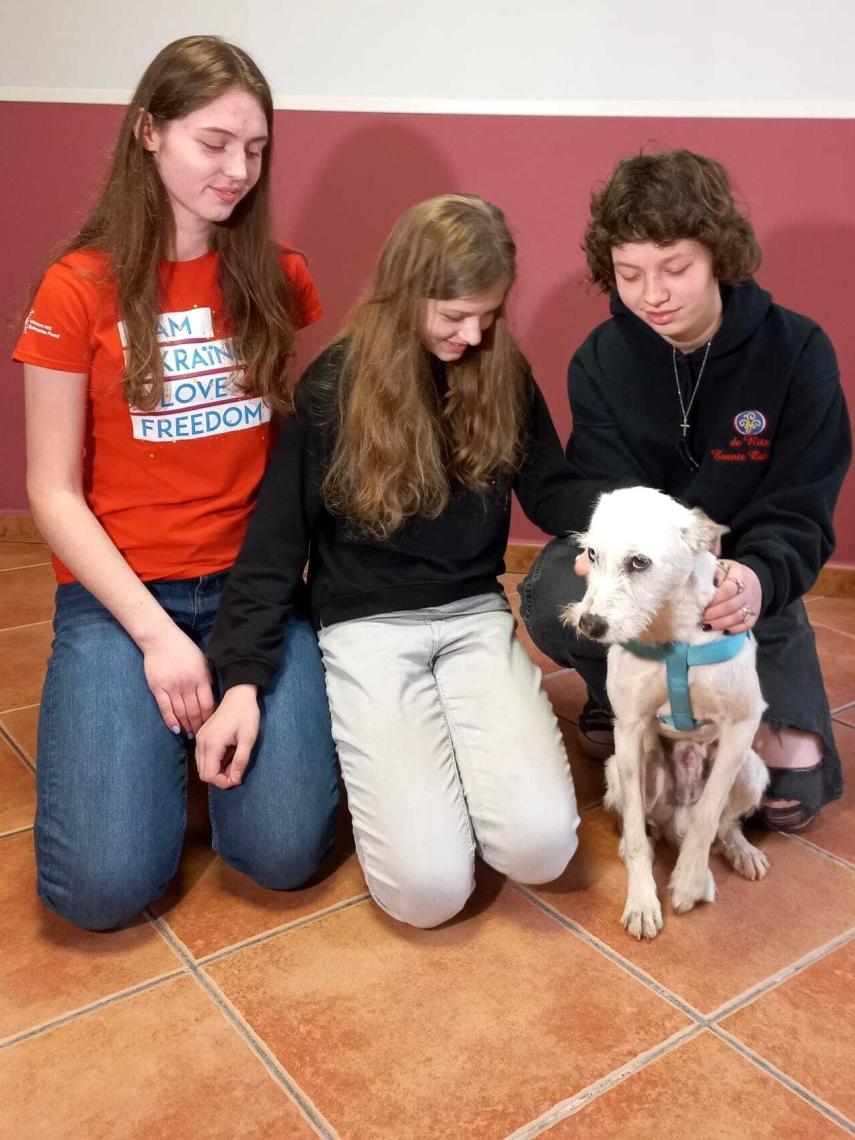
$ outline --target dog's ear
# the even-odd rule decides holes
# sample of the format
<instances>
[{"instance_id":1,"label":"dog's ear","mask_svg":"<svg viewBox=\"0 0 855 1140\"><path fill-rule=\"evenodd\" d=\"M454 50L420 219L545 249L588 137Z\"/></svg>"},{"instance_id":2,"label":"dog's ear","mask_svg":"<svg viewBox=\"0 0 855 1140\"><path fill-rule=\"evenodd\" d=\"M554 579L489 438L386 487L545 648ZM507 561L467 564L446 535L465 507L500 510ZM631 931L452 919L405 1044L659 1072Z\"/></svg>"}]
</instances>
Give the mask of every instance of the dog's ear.
<instances>
[{"instance_id":1,"label":"dog's ear","mask_svg":"<svg viewBox=\"0 0 855 1140\"><path fill-rule=\"evenodd\" d=\"M729 527L717 523L710 519L702 509L696 507L691 509L692 522L688 527L683 529L683 534L689 548L695 552L707 550L713 551L717 548L719 540L723 535L729 532Z\"/></svg>"}]
</instances>

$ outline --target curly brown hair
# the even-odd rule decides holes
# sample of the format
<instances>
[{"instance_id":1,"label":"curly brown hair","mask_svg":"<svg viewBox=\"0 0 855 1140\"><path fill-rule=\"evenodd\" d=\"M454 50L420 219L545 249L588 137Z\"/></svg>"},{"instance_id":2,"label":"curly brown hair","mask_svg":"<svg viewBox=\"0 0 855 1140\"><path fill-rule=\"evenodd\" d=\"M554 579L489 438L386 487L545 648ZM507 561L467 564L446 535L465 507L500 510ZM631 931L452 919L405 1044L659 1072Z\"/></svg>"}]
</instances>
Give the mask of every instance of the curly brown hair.
<instances>
[{"instance_id":1,"label":"curly brown hair","mask_svg":"<svg viewBox=\"0 0 855 1140\"><path fill-rule=\"evenodd\" d=\"M716 278L723 284L735 284L750 278L760 264L761 252L752 225L736 205L726 169L716 160L681 149L653 155L639 155L619 161L607 185L592 192L589 223L582 242L593 282L605 293L616 293L616 282L612 258L612 248L631 242L652 242L661 247L686 238L699 241L711 251Z\"/></svg>"}]
</instances>

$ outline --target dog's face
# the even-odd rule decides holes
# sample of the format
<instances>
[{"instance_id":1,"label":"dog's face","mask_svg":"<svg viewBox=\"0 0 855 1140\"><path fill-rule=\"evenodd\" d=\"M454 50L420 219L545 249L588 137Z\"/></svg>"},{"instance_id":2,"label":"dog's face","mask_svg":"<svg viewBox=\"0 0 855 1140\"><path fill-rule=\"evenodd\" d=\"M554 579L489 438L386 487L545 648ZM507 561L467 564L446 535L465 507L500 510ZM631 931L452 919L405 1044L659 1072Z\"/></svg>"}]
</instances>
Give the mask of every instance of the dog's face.
<instances>
[{"instance_id":1,"label":"dog's face","mask_svg":"<svg viewBox=\"0 0 855 1140\"><path fill-rule=\"evenodd\" d=\"M710 549L727 528L714 523L698 509L689 510L662 492L638 487L608 493L600 497L587 532L576 537L588 556L589 568L586 592L581 602L567 608L563 616L588 638L607 644L623 643L642 634L665 603L687 584L699 552Z\"/></svg>"}]
</instances>

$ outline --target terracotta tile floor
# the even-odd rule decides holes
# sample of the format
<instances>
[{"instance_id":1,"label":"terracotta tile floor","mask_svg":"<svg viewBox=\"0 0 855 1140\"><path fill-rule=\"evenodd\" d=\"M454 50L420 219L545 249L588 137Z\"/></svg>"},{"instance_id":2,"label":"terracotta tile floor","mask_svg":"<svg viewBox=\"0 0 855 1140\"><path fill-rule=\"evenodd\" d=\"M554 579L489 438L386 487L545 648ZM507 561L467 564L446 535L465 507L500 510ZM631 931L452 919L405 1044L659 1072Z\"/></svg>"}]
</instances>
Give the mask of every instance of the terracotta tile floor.
<instances>
[{"instance_id":1,"label":"terracotta tile floor","mask_svg":"<svg viewBox=\"0 0 855 1140\"><path fill-rule=\"evenodd\" d=\"M810 603L850 789L803 838L755 835L771 859L771 875L760 884L744 881L715 859L719 901L682 917L665 912L666 928L654 943L637 944L618 925L625 880L613 820L601 810L602 768L579 753L574 728L584 694L578 678L531 650L560 719L583 813L579 851L562 879L536 891L521 888L480 867L476 894L461 919L435 931L417 931L394 924L370 902L343 816L337 848L312 885L288 895L263 890L227 868L210 851L203 789L192 786L187 847L178 875L164 898L127 931L100 935L77 931L48 912L35 897L32 840L37 703L50 641L51 585L45 550L36 544L0 544L0 1137L212 1137L471 1138L534 1137L826 1137L855 1131L855 600L815 598ZM672 861L665 850L657 852L657 879L664 885Z\"/></svg>"}]
</instances>

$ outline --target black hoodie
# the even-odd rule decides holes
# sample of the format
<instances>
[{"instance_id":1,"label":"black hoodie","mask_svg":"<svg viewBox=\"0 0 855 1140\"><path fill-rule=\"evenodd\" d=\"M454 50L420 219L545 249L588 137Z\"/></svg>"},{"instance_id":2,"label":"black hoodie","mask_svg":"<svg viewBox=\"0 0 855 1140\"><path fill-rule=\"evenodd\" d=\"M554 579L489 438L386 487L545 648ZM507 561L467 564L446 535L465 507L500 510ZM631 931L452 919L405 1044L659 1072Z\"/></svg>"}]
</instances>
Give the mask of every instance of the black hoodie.
<instances>
[{"instance_id":1,"label":"black hoodie","mask_svg":"<svg viewBox=\"0 0 855 1140\"><path fill-rule=\"evenodd\" d=\"M681 447L681 406L676 387L679 381L684 405L690 401L706 349L683 355L614 297L611 318L592 332L570 362L568 381L573 427L566 458L592 491L641 484L660 489L731 527L723 542L723 555L751 566L763 587L763 614L776 613L809 590L834 547L832 513L851 455L850 427L834 351L826 334L812 320L774 304L770 294L753 282L722 289L723 320L714 337L689 417L688 454Z\"/></svg>"}]
</instances>

